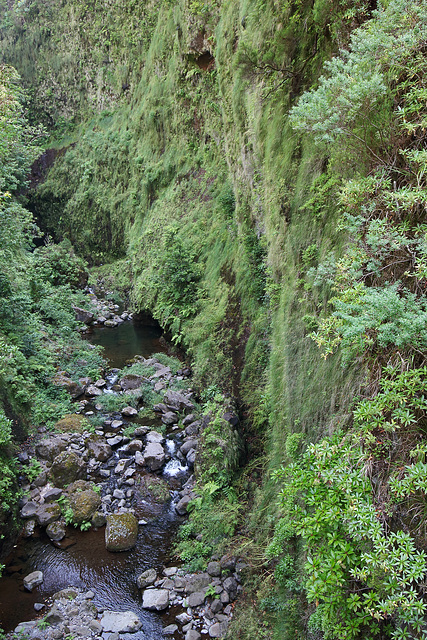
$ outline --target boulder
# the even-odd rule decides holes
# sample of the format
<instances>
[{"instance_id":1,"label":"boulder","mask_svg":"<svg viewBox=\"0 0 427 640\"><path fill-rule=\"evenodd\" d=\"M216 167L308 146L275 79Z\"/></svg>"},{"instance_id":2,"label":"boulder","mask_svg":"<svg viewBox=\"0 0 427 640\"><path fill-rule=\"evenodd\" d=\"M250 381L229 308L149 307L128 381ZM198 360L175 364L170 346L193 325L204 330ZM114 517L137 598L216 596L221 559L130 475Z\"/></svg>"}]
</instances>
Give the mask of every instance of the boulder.
<instances>
[{"instance_id":1,"label":"boulder","mask_svg":"<svg viewBox=\"0 0 427 640\"><path fill-rule=\"evenodd\" d=\"M221 574L221 568L220 563L216 561L209 562L206 570L209 575L213 577L219 577Z\"/></svg>"},{"instance_id":2,"label":"boulder","mask_svg":"<svg viewBox=\"0 0 427 640\"><path fill-rule=\"evenodd\" d=\"M211 577L206 573L201 573L199 574L195 574L188 578L185 589L187 593L191 594L196 592L201 591L207 587L208 587L211 581Z\"/></svg>"},{"instance_id":3,"label":"boulder","mask_svg":"<svg viewBox=\"0 0 427 640\"><path fill-rule=\"evenodd\" d=\"M73 513L73 522L79 524L90 521L100 506L101 504L101 498L99 494L92 489L88 489L86 490L73 492L69 493L69 503Z\"/></svg>"},{"instance_id":4,"label":"boulder","mask_svg":"<svg viewBox=\"0 0 427 640\"><path fill-rule=\"evenodd\" d=\"M142 376L134 374L128 374L119 379L119 383L121 387L124 391L138 389L147 379Z\"/></svg>"},{"instance_id":5,"label":"boulder","mask_svg":"<svg viewBox=\"0 0 427 640\"><path fill-rule=\"evenodd\" d=\"M221 621L223 622L218 622L213 624L209 629L209 636L212 638L224 638L227 632L228 626L228 621Z\"/></svg>"},{"instance_id":6,"label":"boulder","mask_svg":"<svg viewBox=\"0 0 427 640\"><path fill-rule=\"evenodd\" d=\"M150 471L155 471L161 468L165 461L166 457L163 448L160 444L155 442L150 442L146 447L143 454L144 458L144 464L148 467Z\"/></svg>"},{"instance_id":7,"label":"boulder","mask_svg":"<svg viewBox=\"0 0 427 640\"><path fill-rule=\"evenodd\" d=\"M123 633L135 633L141 628L142 624L137 615L130 611L123 612L105 611L100 621L100 623L104 632Z\"/></svg>"},{"instance_id":8,"label":"boulder","mask_svg":"<svg viewBox=\"0 0 427 640\"><path fill-rule=\"evenodd\" d=\"M144 589L149 586L151 586L156 581L157 577L157 573L155 569L149 569L140 574L137 578L137 585L139 589Z\"/></svg>"},{"instance_id":9,"label":"boulder","mask_svg":"<svg viewBox=\"0 0 427 640\"><path fill-rule=\"evenodd\" d=\"M121 411L122 416L128 417L135 416L138 414L138 410L130 406L125 406Z\"/></svg>"},{"instance_id":10,"label":"boulder","mask_svg":"<svg viewBox=\"0 0 427 640\"><path fill-rule=\"evenodd\" d=\"M151 430L147 435L147 443L163 443L165 439L163 435L160 433L156 431Z\"/></svg>"},{"instance_id":11,"label":"boulder","mask_svg":"<svg viewBox=\"0 0 427 640\"><path fill-rule=\"evenodd\" d=\"M80 397L84 393L84 389L82 385L72 380L63 372L58 372L53 379L53 382L55 385L64 387L70 394L73 399Z\"/></svg>"},{"instance_id":12,"label":"boulder","mask_svg":"<svg viewBox=\"0 0 427 640\"><path fill-rule=\"evenodd\" d=\"M165 589L150 589L143 592L143 598L142 607L146 609L154 611L158 611L166 609L169 605L169 591Z\"/></svg>"},{"instance_id":13,"label":"boulder","mask_svg":"<svg viewBox=\"0 0 427 640\"><path fill-rule=\"evenodd\" d=\"M200 592L195 592L190 594L188 597L187 602L188 600L188 606L192 608L200 606L204 603L205 598L205 594L204 591L198 591Z\"/></svg>"},{"instance_id":14,"label":"boulder","mask_svg":"<svg viewBox=\"0 0 427 640\"><path fill-rule=\"evenodd\" d=\"M186 440L180 448L181 453L185 456L193 449L197 449L198 444L198 440L193 438L189 438L191 439Z\"/></svg>"},{"instance_id":15,"label":"boulder","mask_svg":"<svg viewBox=\"0 0 427 640\"><path fill-rule=\"evenodd\" d=\"M188 409L190 410L194 408L194 405L191 401L189 397L183 394L176 391L171 390L167 390L164 395L164 400L166 404L170 406L174 409L180 411L178 410Z\"/></svg>"},{"instance_id":16,"label":"boulder","mask_svg":"<svg viewBox=\"0 0 427 640\"><path fill-rule=\"evenodd\" d=\"M56 486L63 487L80 478L83 478L86 472L85 463L75 452L68 452L64 451L57 456L53 462L50 471L51 478Z\"/></svg>"},{"instance_id":17,"label":"boulder","mask_svg":"<svg viewBox=\"0 0 427 640\"><path fill-rule=\"evenodd\" d=\"M91 385L89 385L86 390L86 394L92 396L99 396L103 395L103 390L93 384Z\"/></svg>"},{"instance_id":18,"label":"boulder","mask_svg":"<svg viewBox=\"0 0 427 640\"><path fill-rule=\"evenodd\" d=\"M39 506L35 514L35 516L40 526L45 527L59 519L61 516L61 510L59 504L55 503L50 504L44 504Z\"/></svg>"},{"instance_id":19,"label":"boulder","mask_svg":"<svg viewBox=\"0 0 427 640\"><path fill-rule=\"evenodd\" d=\"M66 528L65 523L61 520L50 523L46 528L46 532L51 541L60 541L65 537L66 533Z\"/></svg>"},{"instance_id":20,"label":"boulder","mask_svg":"<svg viewBox=\"0 0 427 640\"><path fill-rule=\"evenodd\" d=\"M23 580L24 588L31 592L35 587L40 585L43 581L44 577L42 571L34 571L26 576Z\"/></svg>"},{"instance_id":21,"label":"boulder","mask_svg":"<svg viewBox=\"0 0 427 640\"><path fill-rule=\"evenodd\" d=\"M193 629L189 629L186 634L185 636L185 640L200 640L202 636L201 635L199 632Z\"/></svg>"},{"instance_id":22,"label":"boulder","mask_svg":"<svg viewBox=\"0 0 427 640\"><path fill-rule=\"evenodd\" d=\"M91 324L94 318L94 314L91 312L73 305L73 309L75 313L77 321L86 324Z\"/></svg>"},{"instance_id":23,"label":"boulder","mask_svg":"<svg viewBox=\"0 0 427 640\"><path fill-rule=\"evenodd\" d=\"M161 418L162 422L167 425L171 425L177 423L179 419L177 414L175 412L169 411L165 413L164 413Z\"/></svg>"},{"instance_id":24,"label":"boulder","mask_svg":"<svg viewBox=\"0 0 427 640\"><path fill-rule=\"evenodd\" d=\"M52 437L43 439L37 444L36 448L36 452L38 457L46 460L52 461L62 452L66 449L68 444L67 440L59 436L52 436Z\"/></svg>"},{"instance_id":25,"label":"boulder","mask_svg":"<svg viewBox=\"0 0 427 640\"><path fill-rule=\"evenodd\" d=\"M89 455L95 459L100 462L104 462L110 458L113 452L111 446L107 443L101 437L97 436L92 436L87 440L85 442L86 448L88 449Z\"/></svg>"},{"instance_id":26,"label":"boulder","mask_svg":"<svg viewBox=\"0 0 427 640\"><path fill-rule=\"evenodd\" d=\"M175 509L178 514L182 516L186 514L187 512L188 504L190 503L191 499L189 495L186 495L181 498L177 504L176 503Z\"/></svg>"},{"instance_id":27,"label":"boulder","mask_svg":"<svg viewBox=\"0 0 427 640\"><path fill-rule=\"evenodd\" d=\"M134 547L136 543L138 534L138 522L134 515L130 513L120 513L118 514L112 514L107 516L107 524L105 534L106 547L108 551L115 552L128 550Z\"/></svg>"}]
</instances>

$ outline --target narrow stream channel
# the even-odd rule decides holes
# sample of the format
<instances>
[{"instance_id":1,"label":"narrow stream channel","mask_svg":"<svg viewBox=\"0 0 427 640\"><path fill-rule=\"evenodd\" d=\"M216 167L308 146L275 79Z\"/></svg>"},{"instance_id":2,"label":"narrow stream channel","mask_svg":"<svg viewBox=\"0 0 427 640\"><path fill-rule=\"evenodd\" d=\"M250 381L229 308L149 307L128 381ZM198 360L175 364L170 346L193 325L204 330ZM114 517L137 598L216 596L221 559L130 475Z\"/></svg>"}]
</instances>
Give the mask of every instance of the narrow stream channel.
<instances>
[{"instance_id":1,"label":"narrow stream channel","mask_svg":"<svg viewBox=\"0 0 427 640\"><path fill-rule=\"evenodd\" d=\"M13 630L17 624L35 617L34 603L45 603L51 595L69 586L93 591L95 595L93 602L99 607L115 611L132 611L138 615L142 623L142 628L139 633L122 635L133 640L160 640L164 638L162 630L173 618L173 613L170 609L163 616L143 609L141 605L141 596L136 583L137 576L147 569L155 568L159 571L170 562L170 550L177 526L183 520L176 513L172 500L188 477L188 469L173 455L180 445L179 436L172 432L165 435L167 447L171 454L171 460L164 468L161 475L171 489L172 499L163 504L155 503L139 498L135 507L135 517L148 523L140 527L136 546L128 552L112 553L105 549L105 528L83 532L68 526L67 537L71 544L64 549L54 546L43 530L37 530L35 537L19 540L13 555L6 560L6 573L0 580L0 624L6 632ZM101 344L112 368L121 368L127 360L137 354L147 357L154 353L165 350L160 329L128 321L115 328L95 328L88 339L94 344ZM22 577L38 569L44 573L44 582L30 593L22 587ZM114 461L109 460L105 465L111 467L122 457L120 449L114 453ZM125 426L133 422L130 418L123 420ZM106 633L102 636L106 638L111 634Z\"/></svg>"}]
</instances>

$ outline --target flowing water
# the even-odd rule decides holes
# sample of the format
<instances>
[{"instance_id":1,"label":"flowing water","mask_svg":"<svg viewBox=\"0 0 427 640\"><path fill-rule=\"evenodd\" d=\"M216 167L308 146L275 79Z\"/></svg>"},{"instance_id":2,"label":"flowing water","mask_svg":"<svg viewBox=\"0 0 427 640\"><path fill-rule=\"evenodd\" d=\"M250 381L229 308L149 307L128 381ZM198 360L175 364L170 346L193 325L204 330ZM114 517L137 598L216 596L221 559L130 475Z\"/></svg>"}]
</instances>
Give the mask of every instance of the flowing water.
<instances>
[{"instance_id":1,"label":"flowing water","mask_svg":"<svg viewBox=\"0 0 427 640\"><path fill-rule=\"evenodd\" d=\"M13 630L18 623L35 618L34 603L48 601L49 596L66 587L73 586L92 591L96 594L94 604L108 610L122 611L133 610L140 618L143 625L141 631L128 637L134 640L159 640L163 638L162 628L173 621L173 612L169 611L162 615L146 611L141 606L141 595L136 585L136 577L148 568L160 569L170 563L170 551L173 538L181 518L177 514L171 500L162 505L139 498L135 514L137 518L146 520L148 524L140 527L136 547L127 552L111 553L105 549L104 528L82 532L70 527L68 534L70 545L66 549L54 547L43 530L38 532L38 537L19 541L12 556L6 560L6 573L0 580L0 624L7 631ZM95 329L90 337L91 342L102 345L112 367L122 367L125 361L137 354L147 356L165 349L159 341L162 332L153 327L126 322L116 328ZM179 437L173 432L167 435L166 447L171 457L161 475L168 481L173 497L188 477L188 468L175 456L179 446ZM30 594L22 588L22 577L35 570L42 570L45 581ZM115 454L116 462L120 455L120 451Z\"/></svg>"}]
</instances>

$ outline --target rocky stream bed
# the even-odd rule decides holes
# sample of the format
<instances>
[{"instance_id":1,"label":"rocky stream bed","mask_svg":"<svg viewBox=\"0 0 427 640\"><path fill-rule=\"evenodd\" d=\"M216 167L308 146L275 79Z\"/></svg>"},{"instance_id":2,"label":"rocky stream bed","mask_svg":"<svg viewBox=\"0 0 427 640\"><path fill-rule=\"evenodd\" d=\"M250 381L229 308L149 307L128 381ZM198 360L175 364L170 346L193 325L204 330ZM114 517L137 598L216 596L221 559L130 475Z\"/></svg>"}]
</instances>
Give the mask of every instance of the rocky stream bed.
<instances>
[{"instance_id":1,"label":"rocky stream bed","mask_svg":"<svg viewBox=\"0 0 427 640\"><path fill-rule=\"evenodd\" d=\"M7 638L25 638L36 640L92 638L96 640L158 640L162 638L193 640L224 637L232 614L233 603L241 589L241 572L244 565L233 557L212 558L204 572L190 574L170 561L172 540L178 526L185 520L188 504L195 497L193 467L196 460L200 436L208 418L198 415L191 387L191 372L185 367L175 372L155 358L135 356L132 363L138 365L138 374L116 369L109 370L98 380L80 379L78 383L70 380L65 372L58 372L57 383L66 386L76 400L76 411L59 422L55 433L41 432L34 441L29 442L19 457L24 474L31 467L38 471L31 484L25 484L21 508L23 533L16 552L6 561L5 576L0 582L4 592L18 588L21 598L28 598L34 611L9 627ZM145 424L139 412L151 390L162 400L151 407L157 417ZM124 322L130 323L130 314L114 315L114 308L109 331ZM114 395L122 408L108 411L100 399ZM97 416L97 425L90 428L86 420L92 416ZM228 411L226 418L234 422L237 417ZM87 316L82 321L90 324L95 318ZM100 322L109 322L103 315Z\"/></svg>"}]
</instances>

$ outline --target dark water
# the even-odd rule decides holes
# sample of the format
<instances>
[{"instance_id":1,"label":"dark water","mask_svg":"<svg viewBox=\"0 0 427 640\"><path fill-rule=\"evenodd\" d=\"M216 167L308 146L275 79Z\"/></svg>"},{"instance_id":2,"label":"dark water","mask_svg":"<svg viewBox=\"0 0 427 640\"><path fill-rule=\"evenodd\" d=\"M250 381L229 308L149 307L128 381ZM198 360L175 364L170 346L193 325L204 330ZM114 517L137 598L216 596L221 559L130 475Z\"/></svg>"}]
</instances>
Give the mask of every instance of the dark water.
<instances>
[{"instance_id":1,"label":"dark water","mask_svg":"<svg viewBox=\"0 0 427 640\"><path fill-rule=\"evenodd\" d=\"M122 636L138 640L160 640L164 638L162 628L173 621L173 611L161 615L141 609L142 597L136 585L136 577L148 568L155 568L160 571L165 564L171 564L170 551L175 532L180 521L170 501L163 505L149 503L141 498L136 507L136 517L149 522L140 528L136 547L128 552L112 553L105 550L105 529L82 532L69 526L67 535L74 543L66 549L57 549L42 530L37 532L40 537L19 541L11 557L6 560L6 569L0 581L0 625L6 631L11 631L21 622L36 618L34 602L48 602L49 596L66 587L72 586L95 591L95 605L109 610L122 611L133 610L140 618L143 625L140 633ZM127 321L115 328L95 328L88 338L94 344L102 345L112 367L122 367L126 361L136 355L148 357L153 353L166 350L165 342L159 341L162 331L158 328ZM23 577L36 570L41 570L44 575L44 582L30 593L24 589L22 583ZM179 463L173 460L167 465L173 469L164 473L174 491L186 480L174 467L179 467Z\"/></svg>"},{"instance_id":2,"label":"dark water","mask_svg":"<svg viewBox=\"0 0 427 640\"><path fill-rule=\"evenodd\" d=\"M17 568L15 575L5 576L0 580L0 614L1 626L7 631L12 631L20 622L36 618L34 602L47 602L49 596L69 586L95 591L94 603L98 606L113 611L134 611L140 618L143 626L140 632L129 636L133 640L163 640L162 628L169 622L158 615L142 609L140 593L136 585L137 576L150 567L160 571L168 560L168 553L178 522L174 508L168 503L163 506L161 514L147 525L140 527L136 548L126 552L112 553L105 550L105 530L82 532L69 527L69 537L75 543L66 550L55 548L43 532L39 538L18 543L11 568ZM40 569L44 575L44 582L31 593L21 589L23 576Z\"/></svg>"},{"instance_id":3,"label":"dark water","mask_svg":"<svg viewBox=\"0 0 427 640\"><path fill-rule=\"evenodd\" d=\"M131 321L127 321L115 328L103 327L94 327L87 335L87 339L93 344L101 345L104 349L105 355L113 368L121 368L125 365L126 361L137 355L148 357L154 353L166 351L165 341L162 338L162 329L158 326L154 326L141 324L136 320Z\"/></svg>"}]
</instances>

